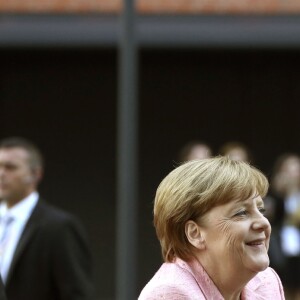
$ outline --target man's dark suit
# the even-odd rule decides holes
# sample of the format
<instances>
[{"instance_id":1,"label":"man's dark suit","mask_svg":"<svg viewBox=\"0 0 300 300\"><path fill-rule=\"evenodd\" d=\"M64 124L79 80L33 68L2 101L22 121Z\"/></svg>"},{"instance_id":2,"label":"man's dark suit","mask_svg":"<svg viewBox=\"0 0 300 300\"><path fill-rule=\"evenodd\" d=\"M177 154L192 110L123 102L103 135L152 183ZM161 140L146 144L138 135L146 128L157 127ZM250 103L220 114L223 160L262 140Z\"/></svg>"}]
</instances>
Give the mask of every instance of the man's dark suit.
<instances>
[{"instance_id":1,"label":"man's dark suit","mask_svg":"<svg viewBox=\"0 0 300 300\"><path fill-rule=\"evenodd\" d=\"M7 299L5 295L4 287L1 277L0 280L0 300L6 300Z\"/></svg>"},{"instance_id":2,"label":"man's dark suit","mask_svg":"<svg viewBox=\"0 0 300 300\"><path fill-rule=\"evenodd\" d=\"M94 292L92 274L91 270L92 266L91 256L83 230L75 218L72 216L39 200L30 217L26 225L15 252L6 283L7 300L94 300Z\"/></svg>"}]
</instances>

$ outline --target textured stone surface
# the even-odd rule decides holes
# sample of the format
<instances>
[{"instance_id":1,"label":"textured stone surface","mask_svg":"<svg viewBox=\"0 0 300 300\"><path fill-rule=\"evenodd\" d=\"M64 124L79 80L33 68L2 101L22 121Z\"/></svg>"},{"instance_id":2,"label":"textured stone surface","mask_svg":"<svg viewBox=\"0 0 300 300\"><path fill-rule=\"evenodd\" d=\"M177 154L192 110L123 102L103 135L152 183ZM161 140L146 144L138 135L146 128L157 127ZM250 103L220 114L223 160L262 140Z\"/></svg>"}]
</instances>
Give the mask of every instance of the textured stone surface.
<instances>
[{"instance_id":1,"label":"textured stone surface","mask_svg":"<svg viewBox=\"0 0 300 300\"><path fill-rule=\"evenodd\" d=\"M300 1L296 0L137 0L136 4L139 11L143 13L190 13L194 14L201 13L266 13L270 14L283 13L300 13ZM122 8L122 0L0 0L0 12L31 12L76 13L92 12L103 13L117 13Z\"/></svg>"}]
</instances>

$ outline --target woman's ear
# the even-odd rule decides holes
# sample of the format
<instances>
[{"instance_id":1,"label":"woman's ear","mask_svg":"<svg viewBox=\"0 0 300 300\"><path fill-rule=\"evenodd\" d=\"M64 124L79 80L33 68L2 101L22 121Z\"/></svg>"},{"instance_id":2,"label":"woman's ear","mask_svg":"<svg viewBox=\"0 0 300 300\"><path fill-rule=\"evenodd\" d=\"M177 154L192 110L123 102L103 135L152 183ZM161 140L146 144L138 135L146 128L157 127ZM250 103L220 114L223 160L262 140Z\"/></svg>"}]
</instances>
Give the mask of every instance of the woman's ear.
<instances>
[{"instance_id":1,"label":"woman's ear","mask_svg":"<svg viewBox=\"0 0 300 300\"><path fill-rule=\"evenodd\" d=\"M190 220L186 222L185 227L185 233L188 240L192 245L198 249L202 250L205 249L205 241L203 237L202 231L199 225L195 222L191 220Z\"/></svg>"}]
</instances>

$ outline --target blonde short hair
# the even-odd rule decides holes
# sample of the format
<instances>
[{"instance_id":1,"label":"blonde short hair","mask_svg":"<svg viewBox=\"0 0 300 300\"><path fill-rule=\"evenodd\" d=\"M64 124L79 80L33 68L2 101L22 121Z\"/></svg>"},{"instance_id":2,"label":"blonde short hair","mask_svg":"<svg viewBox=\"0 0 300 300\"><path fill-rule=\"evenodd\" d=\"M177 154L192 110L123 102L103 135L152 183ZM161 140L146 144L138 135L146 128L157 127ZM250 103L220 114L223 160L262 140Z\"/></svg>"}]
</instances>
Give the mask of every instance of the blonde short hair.
<instances>
[{"instance_id":1,"label":"blonde short hair","mask_svg":"<svg viewBox=\"0 0 300 300\"><path fill-rule=\"evenodd\" d=\"M159 241L160 241L164 260L169 262L173 261L175 256L187 261L193 256L192 248L187 239L185 233L185 223L189 220L199 221L208 211L214 207L239 199L247 199L257 192L263 198L266 194L269 186L267 178L257 169L245 162L231 160L229 157L220 156L212 158L192 161L185 163L174 170L167 175L160 184L157 190L154 205L154 223Z\"/></svg>"}]
</instances>

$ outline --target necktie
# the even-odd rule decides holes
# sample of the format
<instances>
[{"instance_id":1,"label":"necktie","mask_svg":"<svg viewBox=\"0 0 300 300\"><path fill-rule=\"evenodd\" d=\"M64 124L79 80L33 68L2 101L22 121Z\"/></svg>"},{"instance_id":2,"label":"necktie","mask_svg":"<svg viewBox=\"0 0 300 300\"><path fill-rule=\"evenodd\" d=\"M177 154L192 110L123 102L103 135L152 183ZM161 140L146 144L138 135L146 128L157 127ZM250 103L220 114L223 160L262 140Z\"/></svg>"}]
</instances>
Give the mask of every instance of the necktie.
<instances>
[{"instance_id":1,"label":"necktie","mask_svg":"<svg viewBox=\"0 0 300 300\"><path fill-rule=\"evenodd\" d=\"M1 274L2 272L3 259L5 254L6 248L8 244L10 237L10 232L11 226L13 222L14 218L11 216L4 216L0 221L1 226L0 227L0 270Z\"/></svg>"}]
</instances>

